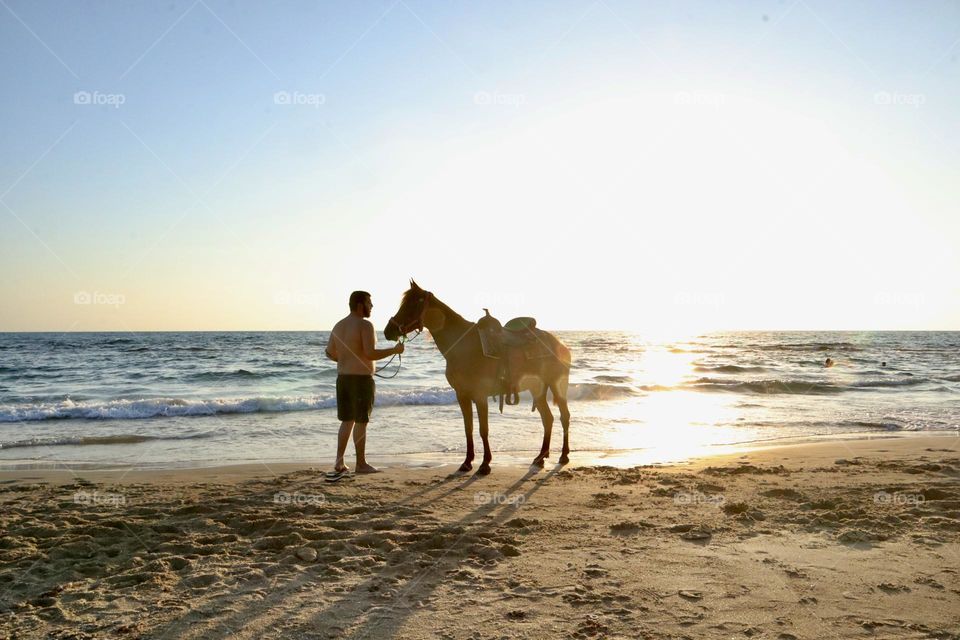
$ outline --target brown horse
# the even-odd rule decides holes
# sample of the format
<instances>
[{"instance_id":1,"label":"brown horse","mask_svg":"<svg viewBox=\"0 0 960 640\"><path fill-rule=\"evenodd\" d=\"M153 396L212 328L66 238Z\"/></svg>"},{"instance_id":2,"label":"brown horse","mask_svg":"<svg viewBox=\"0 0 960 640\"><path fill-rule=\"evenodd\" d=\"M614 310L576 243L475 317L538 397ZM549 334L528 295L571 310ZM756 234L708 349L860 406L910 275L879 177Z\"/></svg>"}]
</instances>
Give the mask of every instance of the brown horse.
<instances>
[{"instance_id":1,"label":"brown horse","mask_svg":"<svg viewBox=\"0 0 960 640\"><path fill-rule=\"evenodd\" d=\"M465 319L429 292L424 290L411 280L409 289L404 293L400 307L384 329L385 338L392 341L414 330L428 329L446 361L446 378L454 390L463 415L468 454L459 471L470 471L474 457L472 402L476 408L484 451L483 461L476 473L489 474L492 455L488 437L488 398L499 393L498 360L484 356L477 324ZM541 466L549 455L553 418L546 395L548 388L559 409L564 438L560 464L566 464L569 459L569 413L567 399L570 358L570 350L551 334L539 331L540 338L554 356L524 360L519 375L520 389L530 391L542 420L544 432L542 447L533 464Z\"/></svg>"}]
</instances>

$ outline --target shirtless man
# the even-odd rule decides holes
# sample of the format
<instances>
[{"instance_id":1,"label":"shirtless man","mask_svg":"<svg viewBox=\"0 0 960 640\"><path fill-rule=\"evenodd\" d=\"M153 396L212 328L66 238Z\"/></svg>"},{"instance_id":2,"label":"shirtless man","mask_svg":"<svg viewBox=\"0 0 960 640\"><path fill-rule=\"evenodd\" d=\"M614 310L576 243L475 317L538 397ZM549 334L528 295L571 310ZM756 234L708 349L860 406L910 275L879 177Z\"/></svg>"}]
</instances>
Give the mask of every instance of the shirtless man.
<instances>
[{"instance_id":1,"label":"shirtless man","mask_svg":"<svg viewBox=\"0 0 960 640\"><path fill-rule=\"evenodd\" d=\"M377 349L375 331L369 319L373 306L370 294L364 291L354 291L349 298L350 314L334 325L325 355L337 363L338 375L336 385L338 417L341 421L334 475L349 472L343 460L352 430L357 460L356 473L374 473L379 471L365 461L365 440L367 424L374 404L375 386L373 378L374 368L373 361L395 354L403 353L404 347L401 342L388 349Z\"/></svg>"}]
</instances>

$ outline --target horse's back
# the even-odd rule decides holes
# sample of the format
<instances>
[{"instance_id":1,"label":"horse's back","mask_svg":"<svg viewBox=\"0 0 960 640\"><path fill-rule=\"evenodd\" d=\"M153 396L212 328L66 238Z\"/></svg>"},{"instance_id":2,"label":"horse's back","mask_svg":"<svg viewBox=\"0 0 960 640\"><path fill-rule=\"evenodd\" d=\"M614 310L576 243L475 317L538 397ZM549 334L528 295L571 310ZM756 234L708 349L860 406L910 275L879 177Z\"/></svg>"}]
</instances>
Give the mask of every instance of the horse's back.
<instances>
[{"instance_id":1,"label":"horse's back","mask_svg":"<svg viewBox=\"0 0 960 640\"><path fill-rule=\"evenodd\" d=\"M445 377L457 393L467 393L473 397L489 397L497 395L501 391L499 377L500 359L485 356L477 324L473 324L457 343L452 346L450 350L457 350L457 357L447 359ZM552 333L535 327L532 331L543 348L525 361L523 368L523 377L528 377L522 388L537 394L539 386L534 379L547 385L559 383L566 386L571 360L571 353L568 347Z\"/></svg>"},{"instance_id":2,"label":"horse's back","mask_svg":"<svg viewBox=\"0 0 960 640\"><path fill-rule=\"evenodd\" d=\"M551 333L541 329L535 330L543 340L547 341L548 345L553 353L554 357L569 369L571 362L571 351L561 340Z\"/></svg>"}]
</instances>

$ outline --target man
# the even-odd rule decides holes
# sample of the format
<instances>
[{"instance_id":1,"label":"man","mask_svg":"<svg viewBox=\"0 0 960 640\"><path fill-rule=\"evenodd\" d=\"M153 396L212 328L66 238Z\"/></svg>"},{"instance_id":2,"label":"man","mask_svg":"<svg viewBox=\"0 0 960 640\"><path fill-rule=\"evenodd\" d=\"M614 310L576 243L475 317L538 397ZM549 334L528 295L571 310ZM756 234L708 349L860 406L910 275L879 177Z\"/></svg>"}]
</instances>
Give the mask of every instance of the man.
<instances>
[{"instance_id":1,"label":"man","mask_svg":"<svg viewBox=\"0 0 960 640\"><path fill-rule=\"evenodd\" d=\"M353 291L349 297L350 314L334 325L325 355L337 363L336 391L338 418L341 422L334 473L328 475L332 479L336 479L349 471L344 462L345 451L352 431L357 460L356 473L374 473L379 471L365 461L365 440L367 424L374 404L375 386L373 378L374 361L395 354L403 353L404 347L401 342L388 349L377 349L375 330L369 319L373 306L370 294L364 291Z\"/></svg>"}]
</instances>

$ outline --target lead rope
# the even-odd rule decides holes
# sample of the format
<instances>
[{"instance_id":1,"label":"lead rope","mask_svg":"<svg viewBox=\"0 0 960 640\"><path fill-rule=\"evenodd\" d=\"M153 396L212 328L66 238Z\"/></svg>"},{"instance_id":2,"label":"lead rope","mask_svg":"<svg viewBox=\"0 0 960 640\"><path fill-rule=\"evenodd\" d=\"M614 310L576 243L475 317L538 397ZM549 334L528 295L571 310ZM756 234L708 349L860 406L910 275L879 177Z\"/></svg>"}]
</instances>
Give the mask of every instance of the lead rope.
<instances>
[{"instance_id":1,"label":"lead rope","mask_svg":"<svg viewBox=\"0 0 960 640\"><path fill-rule=\"evenodd\" d=\"M402 354L395 354L383 365L375 370L374 375L375 376L382 379L390 379L397 376L402 366ZM387 368L392 362L394 358L398 358L398 368L392 373L394 374L388 376L380 375L380 372ZM408 341L405 335L401 335L398 341L403 345L407 342L411 342L422 333L423 329L419 329L415 336Z\"/></svg>"},{"instance_id":2,"label":"lead rope","mask_svg":"<svg viewBox=\"0 0 960 640\"><path fill-rule=\"evenodd\" d=\"M399 354L394 354L384 365L376 369L373 375L382 379L390 379L397 376L402 366L402 356ZM411 342L417 338L424 330L424 317L426 313L432 293L426 291L423 308L421 311L419 323L420 327L414 337L409 340ZM395 357L399 357L397 370L391 376L383 376L379 373L390 365ZM408 341L405 334L401 332L398 342L404 344ZM391 319L397 326L400 331L404 328L392 318Z\"/></svg>"}]
</instances>

